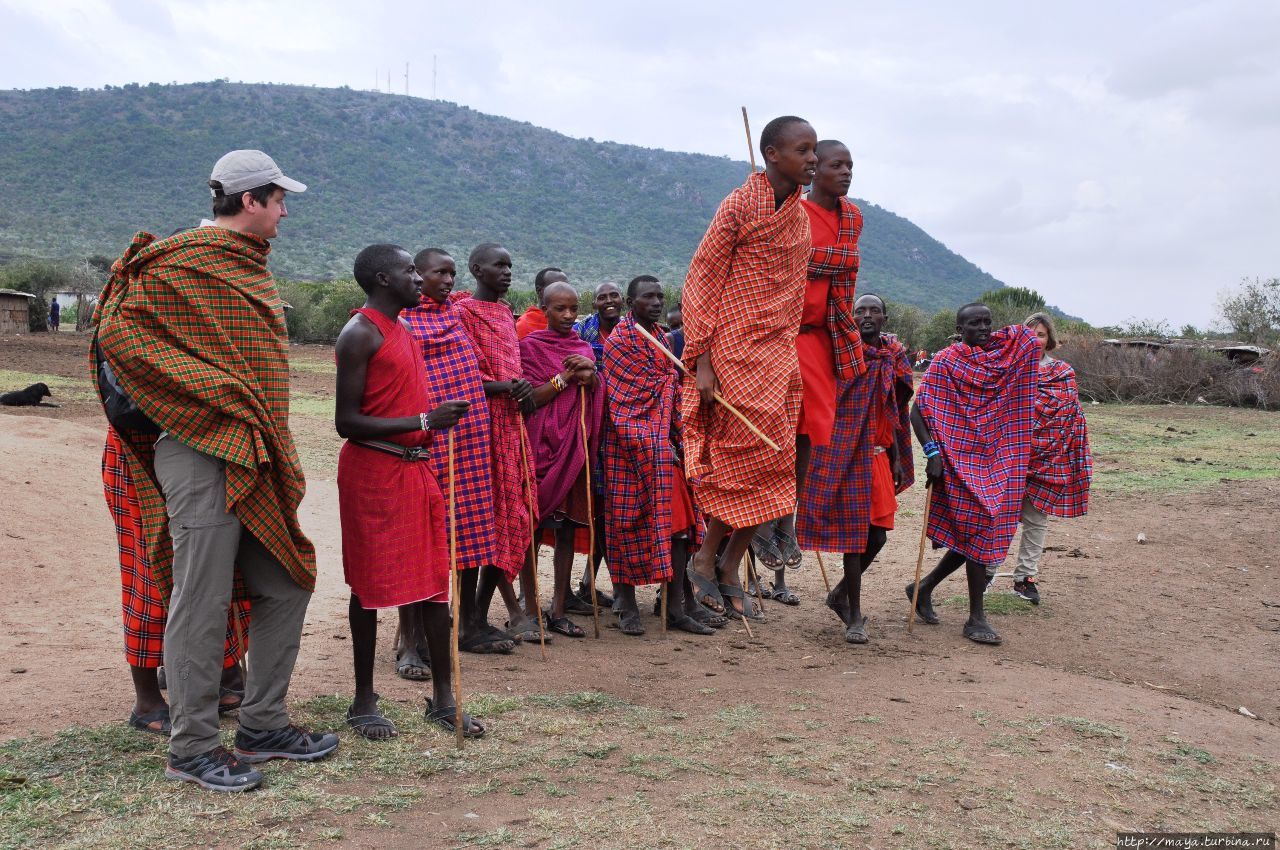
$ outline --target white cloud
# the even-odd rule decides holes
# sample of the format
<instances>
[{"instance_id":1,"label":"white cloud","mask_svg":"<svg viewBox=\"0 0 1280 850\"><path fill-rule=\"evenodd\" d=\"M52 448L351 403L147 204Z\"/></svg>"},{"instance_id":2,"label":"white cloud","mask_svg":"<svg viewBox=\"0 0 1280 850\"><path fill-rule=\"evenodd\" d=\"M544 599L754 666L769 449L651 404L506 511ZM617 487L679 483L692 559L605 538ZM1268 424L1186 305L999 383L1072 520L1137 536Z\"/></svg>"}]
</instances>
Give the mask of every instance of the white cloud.
<instances>
[{"instance_id":1,"label":"white cloud","mask_svg":"<svg viewBox=\"0 0 1280 850\"><path fill-rule=\"evenodd\" d=\"M953 249L1010 284L1034 286L1063 308L1100 323L1140 316L1206 324L1218 290L1243 276L1280 274L1280 241L1271 233L1280 219L1280 77L1280 6L1268 0L1080 2L1062 6L997 0L980 4L905 3L786 7L758 2L602 4L577 0L531 4L511 2L437 3L221 0L0 0L0 87L31 87L229 79L368 88L391 71L393 89L401 92L406 59L414 95L430 94L432 56L439 57L439 97L579 136L746 158L738 106L749 106L756 131L774 114L793 113L810 118L822 136L843 138L855 152L855 193L912 219Z\"/></svg>"}]
</instances>

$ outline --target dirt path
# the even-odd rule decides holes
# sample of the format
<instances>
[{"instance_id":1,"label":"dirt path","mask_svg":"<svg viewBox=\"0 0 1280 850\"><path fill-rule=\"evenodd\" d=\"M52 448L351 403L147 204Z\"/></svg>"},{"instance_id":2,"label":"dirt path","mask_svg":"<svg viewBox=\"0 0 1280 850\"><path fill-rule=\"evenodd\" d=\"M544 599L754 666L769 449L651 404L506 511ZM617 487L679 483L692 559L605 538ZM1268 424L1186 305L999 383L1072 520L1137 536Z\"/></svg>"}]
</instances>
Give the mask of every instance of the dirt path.
<instances>
[{"instance_id":1,"label":"dirt path","mask_svg":"<svg viewBox=\"0 0 1280 850\"><path fill-rule=\"evenodd\" d=\"M858 841L873 846L894 846L898 820L918 824L920 847L932 834L968 847L982 840L981 817L960 802L982 789L1004 789L1024 806L1061 812L1064 824L1094 824L1093 839L1126 825L1190 825L1191 812L1151 785L1124 785L1118 773L1157 769L1172 740L1191 742L1241 771L1258 761L1280 764L1280 692L1276 687L1280 640L1280 480L1266 479L1176 494L1101 496L1088 518L1053 524L1043 571L1044 605L1030 613L997 618L1006 645L992 651L963 640L959 607L942 607L944 625L906 632L902 586L913 570L920 492L909 496L900 527L864 584L874 643L861 649L844 645L835 620L820 604L822 582L812 558L794 580L804 605L791 610L772 603L754 641L732 631L707 640L651 634L632 640L611 629L598 641L557 639L543 665L532 647L507 658L464 657L467 692L519 695L595 691L653 711L677 712L685 730L725 728L727 709L755 706L749 728L762 747L835 748L844 769L816 782L841 783L841 776L890 776L919 747L957 768L949 779L894 793L924 810L877 813ZM102 424L83 373L83 340L64 333L35 351L0 337L0 376L37 373L65 379L54 391L61 408L0 413L0 492L4 493L0 692L0 739L115 722L127 715L130 691L121 653L118 570L99 478ZM337 445L325 413L330 382L325 349L304 349L296 357L294 426L310 477L301 520L317 544L321 571L290 696L300 701L349 690L350 670L331 453ZM525 795L491 793L476 803L462 785L433 787L429 800L390 817L392 831L354 816L336 820L346 841L373 846L416 846L425 837L465 843L458 835L521 835L527 846L547 846ZM578 818L662 785L667 779L628 773L575 785L569 801L541 793L536 803ZM407 711L419 703L423 689L387 675L392 624L384 618L379 690ZM1275 825L1275 815L1213 802L1214 824ZM1109 734L1072 724L1082 718L1124 732L1130 760L1091 746ZM734 776L742 757L736 744L704 754L707 763ZM843 748L865 737L902 755L861 758ZM693 842L700 817L692 810L669 837L675 845ZM619 747L640 754L669 746L621 737ZM498 713L492 723L496 737L519 730L519 723ZM782 772L773 791L757 789L764 801L796 777ZM1011 736L1027 745L1025 758L1000 743ZM1263 809L1274 805L1275 772L1258 780L1271 788ZM589 737L606 741L616 730L595 730ZM1253 721L1235 712L1240 705L1260 716ZM939 597L964 591L956 580ZM696 737L680 746L701 753ZM715 788L713 776L689 781ZM1086 846L1032 841L1028 846Z\"/></svg>"}]
</instances>

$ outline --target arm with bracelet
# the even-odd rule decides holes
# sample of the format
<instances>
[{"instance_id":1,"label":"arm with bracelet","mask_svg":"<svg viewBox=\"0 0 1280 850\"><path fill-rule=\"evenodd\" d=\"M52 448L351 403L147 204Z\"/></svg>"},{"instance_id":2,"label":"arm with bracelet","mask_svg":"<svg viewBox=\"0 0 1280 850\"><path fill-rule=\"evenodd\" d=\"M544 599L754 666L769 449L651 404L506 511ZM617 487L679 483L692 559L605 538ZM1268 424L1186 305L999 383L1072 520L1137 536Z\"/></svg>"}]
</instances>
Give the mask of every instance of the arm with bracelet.
<instances>
[{"instance_id":1,"label":"arm with bracelet","mask_svg":"<svg viewBox=\"0 0 1280 850\"><path fill-rule=\"evenodd\" d=\"M913 403L911 407L910 417L914 433L921 446L926 458L926 475L929 486L941 486L944 466L941 444L934 440L929 428L917 404Z\"/></svg>"}]
</instances>

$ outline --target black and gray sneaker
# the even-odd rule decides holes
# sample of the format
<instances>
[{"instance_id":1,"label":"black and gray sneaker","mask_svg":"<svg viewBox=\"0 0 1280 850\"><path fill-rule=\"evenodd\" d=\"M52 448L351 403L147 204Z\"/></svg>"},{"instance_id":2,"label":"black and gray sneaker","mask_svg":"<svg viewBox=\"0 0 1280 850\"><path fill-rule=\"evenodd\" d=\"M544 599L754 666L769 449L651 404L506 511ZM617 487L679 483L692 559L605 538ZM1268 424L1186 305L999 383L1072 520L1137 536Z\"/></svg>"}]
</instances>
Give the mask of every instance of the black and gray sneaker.
<instances>
[{"instance_id":1,"label":"black and gray sneaker","mask_svg":"<svg viewBox=\"0 0 1280 850\"><path fill-rule=\"evenodd\" d=\"M164 775L170 780L192 782L208 790L222 792L241 792L257 788L264 779L261 773L219 745L208 752L182 758L169 754Z\"/></svg>"},{"instance_id":2,"label":"black and gray sneaker","mask_svg":"<svg viewBox=\"0 0 1280 850\"><path fill-rule=\"evenodd\" d=\"M1034 579L1029 577L1022 580L1016 580L1013 587L1015 595L1038 606L1040 603L1040 595Z\"/></svg>"},{"instance_id":3,"label":"black and gray sneaker","mask_svg":"<svg viewBox=\"0 0 1280 850\"><path fill-rule=\"evenodd\" d=\"M340 740L336 734L307 732L291 724L281 729L266 731L253 730L241 725L235 736L235 755L250 763L258 763L277 758L299 761L316 761L329 755L337 749Z\"/></svg>"}]
</instances>

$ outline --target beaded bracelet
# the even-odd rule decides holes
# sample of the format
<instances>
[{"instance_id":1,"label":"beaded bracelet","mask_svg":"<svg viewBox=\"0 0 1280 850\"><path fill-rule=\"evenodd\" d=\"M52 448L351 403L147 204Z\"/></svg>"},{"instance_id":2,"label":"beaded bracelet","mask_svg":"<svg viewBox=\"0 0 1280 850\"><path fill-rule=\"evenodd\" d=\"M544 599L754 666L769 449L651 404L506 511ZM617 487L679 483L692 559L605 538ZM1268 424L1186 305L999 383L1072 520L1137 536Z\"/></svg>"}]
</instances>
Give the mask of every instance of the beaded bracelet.
<instances>
[{"instance_id":1,"label":"beaded bracelet","mask_svg":"<svg viewBox=\"0 0 1280 850\"><path fill-rule=\"evenodd\" d=\"M561 374L557 374L552 377L550 382L557 391L557 392L562 391L567 387L567 383Z\"/></svg>"},{"instance_id":2,"label":"beaded bracelet","mask_svg":"<svg viewBox=\"0 0 1280 850\"><path fill-rule=\"evenodd\" d=\"M420 415L420 426L422 431L427 432L432 430L428 418L428 413L422 412Z\"/></svg>"},{"instance_id":3,"label":"beaded bracelet","mask_svg":"<svg viewBox=\"0 0 1280 850\"><path fill-rule=\"evenodd\" d=\"M941 454L941 445L935 441L929 441L923 444L922 449L926 459L930 459Z\"/></svg>"}]
</instances>

